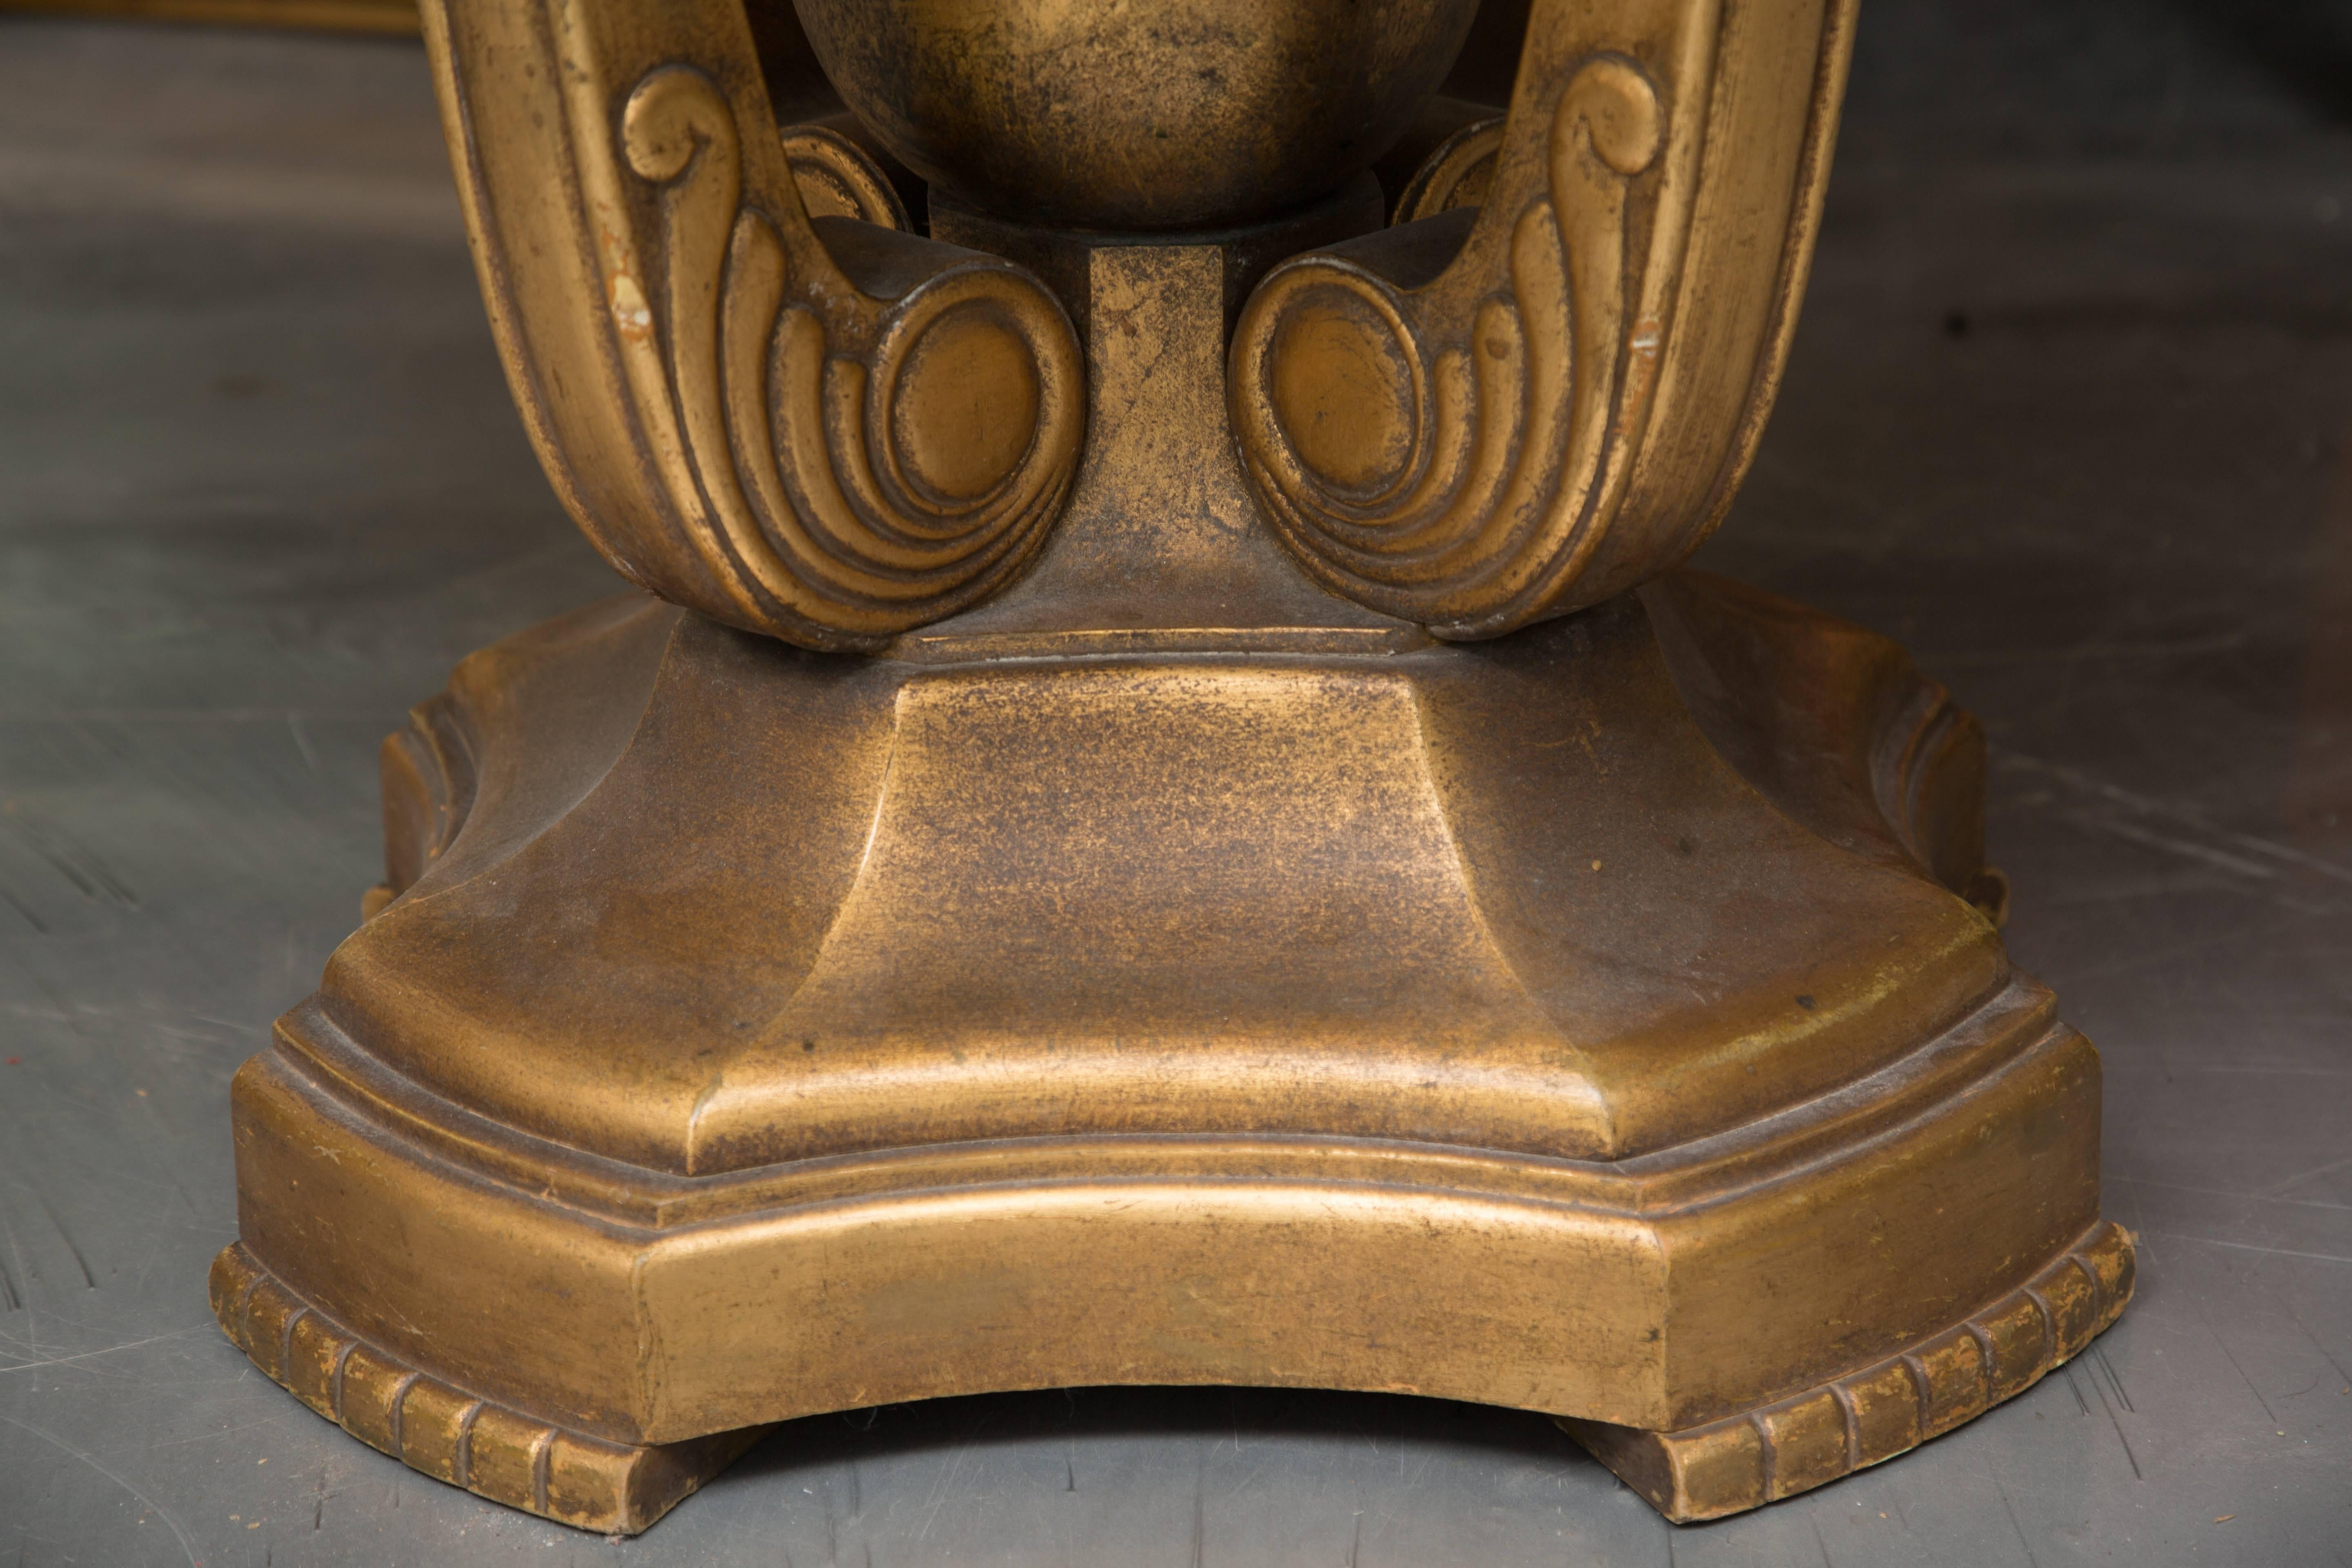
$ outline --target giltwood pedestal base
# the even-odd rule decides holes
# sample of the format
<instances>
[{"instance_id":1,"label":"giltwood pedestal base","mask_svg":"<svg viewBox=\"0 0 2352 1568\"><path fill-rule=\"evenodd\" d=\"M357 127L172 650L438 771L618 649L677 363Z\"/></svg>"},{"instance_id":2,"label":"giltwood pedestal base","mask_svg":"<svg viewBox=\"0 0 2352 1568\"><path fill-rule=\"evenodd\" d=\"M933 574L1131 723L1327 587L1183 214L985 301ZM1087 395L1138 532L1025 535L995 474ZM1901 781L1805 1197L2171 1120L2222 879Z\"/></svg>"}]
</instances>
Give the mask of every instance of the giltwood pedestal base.
<instances>
[{"instance_id":1,"label":"giltwood pedestal base","mask_svg":"<svg viewBox=\"0 0 2352 1568\"><path fill-rule=\"evenodd\" d=\"M2007 962L1987 913L2002 891L1979 858L1981 744L1973 724L1883 639L1722 580L1684 574L1575 616L1472 647L1256 633L1234 648L917 645L898 659L828 659L633 598L584 611L478 654L385 750L393 884L235 1089L242 1241L215 1268L215 1305L230 1337L315 1409L425 1472L567 1523L639 1531L774 1420L911 1398L1065 1384L1213 1383L1402 1391L1550 1412L1673 1519L1705 1518L1781 1497L1898 1452L2021 1389L2108 1323L2130 1295L2129 1241L2097 1219L2097 1058Z\"/></svg>"},{"instance_id":2,"label":"giltwood pedestal base","mask_svg":"<svg viewBox=\"0 0 2352 1568\"><path fill-rule=\"evenodd\" d=\"M232 1337L313 1405L415 1467L554 1518L639 1530L766 1422L931 1395L1089 1384L1243 1384L1406 1392L1552 1413L1674 1518L1746 1508L1887 1456L2011 1394L2097 1331L2129 1295L2128 1242L2098 1224L2098 1060L2000 946L2002 880L1982 865L1979 731L1886 641L1724 581L1671 571L1722 518L1771 401L1811 246L1851 33L1852 0L1208 5L1178 27L1151 6L470 0L425 8L468 229L515 395L558 494L618 570L653 593L575 614L477 655L385 751L389 879L309 1000L235 1084L241 1233L215 1288ZM1430 100L1481 26L1508 110ZM823 77L839 101L779 137L779 99Z\"/></svg>"}]
</instances>

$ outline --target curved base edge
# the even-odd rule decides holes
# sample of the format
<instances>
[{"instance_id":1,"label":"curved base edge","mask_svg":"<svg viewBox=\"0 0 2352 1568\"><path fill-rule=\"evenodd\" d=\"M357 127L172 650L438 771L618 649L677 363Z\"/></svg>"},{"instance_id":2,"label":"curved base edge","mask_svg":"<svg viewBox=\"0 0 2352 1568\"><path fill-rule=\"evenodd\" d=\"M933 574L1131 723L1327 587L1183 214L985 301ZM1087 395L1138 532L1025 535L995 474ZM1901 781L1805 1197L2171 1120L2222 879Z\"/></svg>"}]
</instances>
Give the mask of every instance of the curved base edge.
<instances>
[{"instance_id":1,"label":"curved base edge","mask_svg":"<svg viewBox=\"0 0 2352 1568\"><path fill-rule=\"evenodd\" d=\"M1567 1417L1555 1418L1560 1427L1674 1523L1716 1520L1801 1493L1894 1458L1965 1424L2029 1388L2075 1355L2116 1321L2133 1295L2136 1277L2135 1240L2122 1226L2101 1220L2024 1286L1949 1329L1883 1361L1795 1396L1679 1432L1654 1432Z\"/></svg>"},{"instance_id":2,"label":"curved base edge","mask_svg":"<svg viewBox=\"0 0 2352 1568\"><path fill-rule=\"evenodd\" d=\"M342 1430L419 1472L494 1501L569 1526L622 1537L641 1533L728 1466L768 1429L761 1426L667 1445L627 1446L581 1434L488 1401L425 1373L330 1320L269 1273L240 1241L217 1254L207 1279L212 1310L224 1332L264 1373Z\"/></svg>"}]
</instances>

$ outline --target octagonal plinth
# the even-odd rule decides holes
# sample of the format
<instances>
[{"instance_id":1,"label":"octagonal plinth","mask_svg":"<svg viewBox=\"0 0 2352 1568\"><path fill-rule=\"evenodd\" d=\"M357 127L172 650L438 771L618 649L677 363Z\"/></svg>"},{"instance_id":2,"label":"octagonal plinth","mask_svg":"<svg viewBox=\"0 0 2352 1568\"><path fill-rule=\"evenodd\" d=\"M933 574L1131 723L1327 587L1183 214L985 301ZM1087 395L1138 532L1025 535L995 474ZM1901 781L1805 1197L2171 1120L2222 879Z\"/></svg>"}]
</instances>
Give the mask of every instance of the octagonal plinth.
<instances>
[{"instance_id":1,"label":"octagonal plinth","mask_svg":"<svg viewBox=\"0 0 2352 1568\"><path fill-rule=\"evenodd\" d=\"M2105 1283L2034 1320L2032 1366L2046 1370L2123 1304L2128 1246L2097 1226L2098 1064L1955 885L1983 896L1975 727L1882 639L1716 579L1687 575L1499 644L1334 653L1256 632L1230 650L848 661L802 653L636 598L587 610L479 654L385 751L394 884L236 1088L243 1272L291 1303L256 1331L245 1300L223 1319L265 1368L294 1383L291 1312L467 1409L497 1412L649 1476L602 1524L639 1529L728 1450L671 1447L786 1417L919 1397L1067 1384L1220 1383L1412 1391L1669 1434L1745 1418L1948 1340L2077 1252L2104 1258ZM1667 1458L1579 1429L1627 1474L1680 1475ZM1981 1362L1988 1399L2025 1375L2007 1351ZM1645 1488L1688 1514L1737 1495Z\"/></svg>"}]
</instances>

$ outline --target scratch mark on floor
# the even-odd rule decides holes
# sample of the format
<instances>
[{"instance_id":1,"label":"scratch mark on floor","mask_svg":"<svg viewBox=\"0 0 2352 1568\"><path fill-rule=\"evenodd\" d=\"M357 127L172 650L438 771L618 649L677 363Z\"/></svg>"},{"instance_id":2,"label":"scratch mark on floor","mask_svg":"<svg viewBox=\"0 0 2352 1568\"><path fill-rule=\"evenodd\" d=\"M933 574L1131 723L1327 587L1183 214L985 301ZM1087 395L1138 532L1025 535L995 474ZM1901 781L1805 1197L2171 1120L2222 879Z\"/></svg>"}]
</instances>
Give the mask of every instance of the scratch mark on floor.
<instances>
[{"instance_id":1,"label":"scratch mark on floor","mask_svg":"<svg viewBox=\"0 0 2352 1568\"><path fill-rule=\"evenodd\" d=\"M2300 1398L2312 1393L2317 1389L2322 1379L2320 1374L2315 1373L2311 1381L2303 1388L2283 1396L2282 1400Z\"/></svg>"},{"instance_id":2,"label":"scratch mark on floor","mask_svg":"<svg viewBox=\"0 0 2352 1568\"><path fill-rule=\"evenodd\" d=\"M2197 1244L2274 1256L2343 1264L2352 1264L2352 1257L2285 1248L2260 1244L2234 1242L2215 1238L2166 1231L2135 1234L2159 1234Z\"/></svg>"},{"instance_id":3,"label":"scratch mark on floor","mask_svg":"<svg viewBox=\"0 0 2352 1568\"><path fill-rule=\"evenodd\" d=\"M2039 1568L2038 1559L2017 1517L2006 1489L1997 1481L1996 1487L2006 1511L2032 1568Z\"/></svg>"},{"instance_id":4,"label":"scratch mark on floor","mask_svg":"<svg viewBox=\"0 0 2352 1568\"><path fill-rule=\"evenodd\" d=\"M975 1422L958 1445L950 1463L934 1483L930 1495L927 1501L928 1510L923 1527L916 1538L919 1543L925 1540L935 1526L939 1512L945 1500L947 1493L979 1433L987 1425L987 1417L983 1415Z\"/></svg>"},{"instance_id":5,"label":"scratch mark on floor","mask_svg":"<svg viewBox=\"0 0 2352 1568\"><path fill-rule=\"evenodd\" d=\"M21 1372L84 1362L163 1341L183 1337L212 1325L187 1326L163 1333L82 1352L0 1365L0 1373Z\"/></svg>"},{"instance_id":6,"label":"scratch mark on floor","mask_svg":"<svg viewBox=\"0 0 2352 1568\"><path fill-rule=\"evenodd\" d=\"M2273 1428L2279 1426L2279 1419L2258 1387L2246 1373L2225 1341L2212 1326L2210 1321L2205 1321L2209 1334L2254 1398ZM2200 1320L2205 1320L2201 1306L2199 1310Z\"/></svg>"},{"instance_id":7,"label":"scratch mark on floor","mask_svg":"<svg viewBox=\"0 0 2352 1568\"><path fill-rule=\"evenodd\" d=\"M93 1033L86 1027L81 1014L35 973L32 979L76 1037L87 1043L94 1050L113 1054L125 1081L133 1081L130 1075L142 1061L126 1051L123 1042L109 1031ZM163 1118L156 1100L142 1097L131 1102L153 1128L154 1139L140 1141L135 1144L147 1162L159 1170L193 1216L204 1217L204 1211L196 1205L188 1189L159 1150L173 1139L174 1131Z\"/></svg>"},{"instance_id":8,"label":"scratch mark on floor","mask_svg":"<svg viewBox=\"0 0 2352 1568\"><path fill-rule=\"evenodd\" d=\"M289 1413L281 1411L261 1419L227 1425L178 1437L156 1439L148 1445L149 1448L219 1441L247 1431L282 1429L289 1424ZM240 1369L238 1382L245 1381L247 1372L251 1370L249 1362L245 1369ZM306 1430L310 1429L308 1423L299 1423ZM296 1406L298 1413L304 1407Z\"/></svg>"},{"instance_id":9,"label":"scratch mark on floor","mask_svg":"<svg viewBox=\"0 0 2352 1568\"><path fill-rule=\"evenodd\" d=\"M2352 1389L2352 1372L2347 1372L2344 1366L2309 1328L2295 1310L2285 1301L2284 1297L2273 1294L2282 1308L2336 1373L2347 1389Z\"/></svg>"},{"instance_id":10,"label":"scratch mark on floor","mask_svg":"<svg viewBox=\"0 0 2352 1568\"><path fill-rule=\"evenodd\" d=\"M2254 1195L2258 1197L2268 1198L2303 1182L2315 1178L2352 1165L2352 1157L2328 1163L2289 1177L2263 1189ZM2330 1207L2340 1207L2347 1205L2326 1205Z\"/></svg>"},{"instance_id":11,"label":"scratch mark on floor","mask_svg":"<svg viewBox=\"0 0 2352 1568\"><path fill-rule=\"evenodd\" d=\"M2073 768L2014 752L2003 752L1998 764L2004 770L2038 772L2129 811L2166 818L2210 836L2241 849L2352 885L2352 868L2267 838L2220 826L2197 811L2118 788ZM2267 879L2276 873L2236 857L2227 857L2231 868ZM2159 846L2215 860L2219 852L2179 841ZM2115 824L2110 820L2095 824L2115 831Z\"/></svg>"},{"instance_id":12,"label":"scratch mark on floor","mask_svg":"<svg viewBox=\"0 0 2352 1568\"><path fill-rule=\"evenodd\" d=\"M112 902L131 910L141 907L136 894L96 853L54 825L37 824L24 816L12 816L6 819L19 839L88 900L96 902Z\"/></svg>"},{"instance_id":13,"label":"scratch mark on floor","mask_svg":"<svg viewBox=\"0 0 2352 1568\"><path fill-rule=\"evenodd\" d=\"M10 1260L14 1265L16 1279L24 1282L23 1286L12 1284L10 1289L11 1310L22 1308L27 1314L27 1341L37 1349L40 1332L37 1314L34 1312L27 1291L32 1275L26 1268L12 1226L8 1222L5 1208L0 1208L0 1243L4 1243Z\"/></svg>"},{"instance_id":14,"label":"scratch mark on floor","mask_svg":"<svg viewBox=\"0 0 2352 1568\"><path fill-rule=\"evenodd\" d=\"M0 1412L0 1419L33 1434L87 1465L121 1487L163 1519L181 1545L192 1568L199 1568L198 1560L189 1537L173 1515L128 1480L89 1454L41 1427Z\"/></svg>"},{"instance_id":15,"label":"scratch mark on floor","mask_svg":"<svg viewBox=\"0 0 2352 1568\"><path fill-rule=\"evenodd\" d=\"M2087 826L2122 839L2262 880L2274 880L2281 874L2273 868L2188 839L2087 812L2076 818Z\"/></svg>"},{"instance_id":16,"label":"scratch mark on floor","mask_svg":"<svg viewBox=\"0 0 2352 1568\"><path fill-rule=\"evenodd\" d=\"M2105 1352L2105 1346L2094 1343L2093 1358L2113 1385L2117 1398L2126 1411L2136 1413L2136 1406Z\"/></svg>"},{"instance_id":17,"label":"scratch mark on floor","mask_svg":"<svg viewBox=\"0 0 2352 1568\"><path fill-rule=\"evenodd\" d=\"M0 900L5 900L37 934L47 934L49 928L31 909L3 883L0 883Z\"/></svg>"},{"instance_id":18,"label":"scratch mark on floor","mask_svg":"<svg viewBox=\"0 0 2352 1568\"><path fill-rule=\"evenodd\" d=\"M2114 1407L2108 1401L2106 1390L2096 1376L2092 1379L2094 1391L2099 1397L2103 1409L2107 1415L2130 1465L2136 1480L2144 1481L2145 1478ZM2121 1397L2121 1386L2117 1384L2117 1394ZM2100 1362L2104 1364L2105 1357L2099 1357ZM2108 1376L2114 1376L2110 1368Z\"/></svg>"},{"instance_id":19,"label":"scratch mark on floor","mask_svg":"<svg viewBox=\"0 0 2352 1568\"><path fill-rule=\"evenodd\" d=\"M285 715L285 721L308 770L314 779L321 776L318 758L302 725L299 714L290 710Z\"/></svg>"},{"instance_id":20,"label":"scratch mark on floor","mask_svg":"<svg viewBox=\"0 0 2352 1568\"><path fill-rule=\"evenodd\" d=\"M2221 1197L2244 1203L2255 1203L2327 1210L2337 1212L2352 1212L2352 1205L2334 1203L2320 1199L2295 1198L2272 1195L2275 1189L2260 1193L2250 1193L2225 1188L2152 1181L2137 1177L2110 1177L2119 1188L2123 1185ZM2323 1167L2321 1172L2307 1173L2313 1175L2322 1173L2330 1167Z\"/></svg>"},{"instance_id":21,"label":"scratch mark on floor","mask_svg":"<svg viewBox=\"0 0 2352 1568\"><path fill-rule=\"evenodd\" d=\"M96 1289L96 1283L86 1258L53 1206L37 1185L27 1184L37 1203L72 1257L85 1280L86 1288Z\"/></svg>"}]
</instances>

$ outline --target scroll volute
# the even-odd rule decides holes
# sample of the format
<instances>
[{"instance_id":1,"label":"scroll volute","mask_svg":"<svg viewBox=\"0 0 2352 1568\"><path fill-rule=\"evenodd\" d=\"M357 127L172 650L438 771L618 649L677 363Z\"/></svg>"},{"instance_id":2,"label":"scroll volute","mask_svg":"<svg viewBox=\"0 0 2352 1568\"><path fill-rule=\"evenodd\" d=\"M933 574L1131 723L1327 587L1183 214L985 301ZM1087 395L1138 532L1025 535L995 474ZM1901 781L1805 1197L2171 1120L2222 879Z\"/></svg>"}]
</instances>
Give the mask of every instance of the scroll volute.
<instances>
[{"instance_id":1,"label":"scroll volute","mask_svg":"<svg viewBox=\"0 0 2352 1568\"><path fill-rule=\"evenodd\" d=\"M978 601L1010 581L1035 551L1066 494L1085 422L1080 349L1061 305L1029 275L1002 261L895 231L904 210L850 141L822 127L781 138L741 0L424 0L425 29L476 258L503 361L541 461L575 521L618 570L658 595L726 622L814 647L864 648ZM794 163L821 210L861 215L810 216Z\"/></svg>"},{"instance_id":2,"label":"scroll volute","mask_svg":"<svg viewBox=\"0 0 2352 1568\"><path fill-rule=\"evenodd\" d=\"M1854 0L1533 0L1498 148L1475 177L1482 202L1415 218L1445 202L1411 190L1394 227L1285 263L1257 289L1236 327L1228 388L1243 464L1276 528L1308 571L1333 591L1454 639L1489 637L1612 596L1681 560L1719 521L1750 457L1782 364L1807 270L1849 52Z\"/></svg>"}]
</instances>

